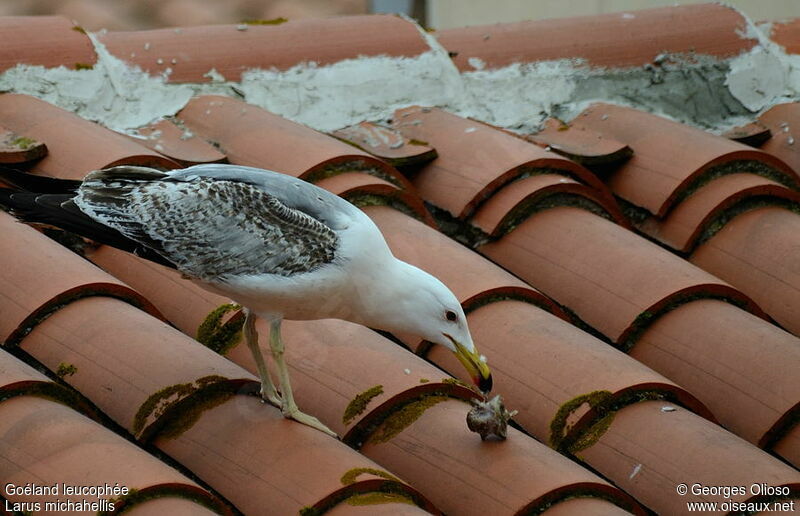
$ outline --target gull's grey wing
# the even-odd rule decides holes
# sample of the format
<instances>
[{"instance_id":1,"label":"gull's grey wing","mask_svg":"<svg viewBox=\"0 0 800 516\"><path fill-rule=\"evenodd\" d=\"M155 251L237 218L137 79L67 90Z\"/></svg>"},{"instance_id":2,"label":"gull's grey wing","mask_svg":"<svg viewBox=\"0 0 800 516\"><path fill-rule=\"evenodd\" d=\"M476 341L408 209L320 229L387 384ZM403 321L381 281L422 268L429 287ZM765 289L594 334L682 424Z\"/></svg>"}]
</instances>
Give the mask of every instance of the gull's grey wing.
<instances>
[{"instance_id":1,"label":"gull's grey wing","mask_svg":"<svg viewBox=\"0 0 800 516\"><path fill-rule=\"evenodd\" d=\"M99 222L148 247L171 262L186 275L208 281L223 280L228 276L256 274L272 274L287 276L311 271L334 260L338 242L336 231L315 217L285 204L275 195L247 182L200 176L169 174L141 167L117 167L88 174L73 201L82 212Z\"/></svg>"},{"instance_id":2,"label":"gull's grey wing","mask_svg":"<svg viewBox=\"0 0 800 516\"><path fill-rule=\"evenodd\" d=\"M179 170L170 171L166 173L173 180L191 181L199 177L217 180L224 180L250 184L275 197L287 207L299 210L322 222L329 227L336 230L345 229L354 220L369 220L363 212L344 199L330 192L298 178L267 170L244 166L225 164L202 164Z\"/></svg>"}]
</instances>

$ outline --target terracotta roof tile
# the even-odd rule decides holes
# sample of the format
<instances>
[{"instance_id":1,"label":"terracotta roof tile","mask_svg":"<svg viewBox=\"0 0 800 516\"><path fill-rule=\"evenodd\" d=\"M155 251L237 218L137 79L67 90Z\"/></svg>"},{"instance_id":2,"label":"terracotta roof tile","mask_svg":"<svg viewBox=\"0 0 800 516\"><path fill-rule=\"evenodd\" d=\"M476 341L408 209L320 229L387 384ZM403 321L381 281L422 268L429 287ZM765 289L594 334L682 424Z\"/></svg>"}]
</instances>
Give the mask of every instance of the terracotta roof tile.
<instances>
[{"instance_id":1,"label":"terracotta roof tile","mask_svg":"<svg viewBox=\"0 0 800 516\"><path fill-rule=\"evenodd\" d=\"M574 128L557 119L550 118L544 122L542 129L537 133L526 136L526 139L543 147L547 150L551 150L585 166L602 166L622 162L630 158L632 154L630 147L625 144L609 138L600 133L584 127Z\"/></svg>"},{"instance_id":2,"label":"terracotta roof tile","mask_svg":"<svg viewBox=\"0 0 800 516\"><path fill-rule=\"evenodd\" d=\"M623 226L629 226L615 202L609 202L607 194L558 174L550 173L541 175L536 175L517 180L504 187L487 200L469 221L493 238L497 238L511 231L520 223L540 210L545 209L553 204L552 199L560 197L564 203L569 199L587 201L593 204L593 208Z\"/></svg>"},{"instance_id":3,"label":"terracotta roof tile","mask_svg":"<svg viewBox=\"0 0 800 516\"><path fill-rule=\"evenodd\" d=\"M461 71L474 70L469 58L478 58L489 68L500 68L511 64L572 58L582 59L592 66L603 67L634 67L653 62L659 54L702 54L723 57L731 57L748 51L757 43L755 39L741 36L746 29L746 19L734 9L716 4L678 6L625 13L613 13L601 15L532 21L441 30L437 34L438 39L449 51L459 53L454 60Z\"/></svg>"},{"instance_id":4,"label":"terracotta roof tile","mask_svg":"<svg viewBox=\"0 0 800 516\"><path fill-rule=\"evenodd\" d=\"M675 250L686 253L691 252L700 241L704 241L714 234L716 227L746 202L753 202L754 197L762 202L779 204L782 200L800 204L800 193L764 177L748 173L733 173L714 180L703 186L679 204L663 219L649 217L637 226L642 232Z\"/></svg>"},{"instance_id":5,"label":"terracotta roof tile","mask_svg":"<svg viewBox=\"0 0 800 516\"><path fill-rule=\"evenodd\" d=\"M38 65L48 67L64 66L73 70L83 65L93 65L96 61L96 55L88 36L65 17L55 16L13 16L9 17L0 17L0 47L4 49L0 62L0 73L19 64Z\"/></svg>"},{"instance_id":6,"label":"terracotta roof tile","mask_svg":"<svg viewBox=\"0 0 800 516\"><path fill-rule=\"evenodd\" d=\"M112 54L139 67L152 75L158 75L169 69L168 82L210 82L209 71L214 70L228 80L239 81L246 70L253 68L287 70L298 64L316 63L322 65L363 56L413 57L431 49L414 23L393 15L375 15L301 20L271 25L222 25L126 32L110 32L98 38Z\"/></svg>"},{"instance_id":7,"label":"terracotta roof tile","mask_svg":"<svg viewBox=\"0 0 800 516\"><path fill-rule=\"evenodd\" d=\"M14 164L30 162L41 158L47 154L47 148L45 144L30 138L20 135L0 126L0 163L5 164Z\"/></svg>"},{"instance_id":8,"label":"terracotta roof tile","mask_svg":"<svg viewBox=\"0 0 800 516\"><path fill-rule=\"evenodd\" d=\"M63 404L23 395L0 404L2 410L38 410L63 427L104 429L68 407L105 422L109 418L172 457L246 514L296 512L305 506L338 514L393 514L443 510L455 514L506 514L547 509L547 514L615 514L642 509L595 471L659 514L681 513L692 498L675 496L675 484L689 479L711 485L789 484L792 498L800 498L800 473L774 456L800 467L798 340L769 321L756 303L795 334L800 305L793 257L798 237L796 152L791 141L795 103L777 107L760 117L773 139L757 123L725 136L763 146L761 151L642 111L596 103L568 125L552 118L537 135L520 135L431 107L399 109L391 119L357 125L332 134L358 144L361 149L236 99L214 96L195 97L176 117L152 123L157 137L137 143L30 96L0 94L0 124L15 133L47 144L50 154L31 166L33 173L78 178L93 169L117 163L148 164L169 168L188 163L220 160L271 169L309 180L359 205L384 232L395 254L441 278L464 304L477 347L488 356L497 388L520 426L564 456L512 428L506 443L482 443L463 423L473 391L446 381L438 366L460 376L462 368L445 349L395 334L433 365L368 328L340 321L284 322L284 335L298 402L362 453L288 420L250 394L257 389L251 357L235 333L243 315L235 309L216 310L229 301L181 279L176 272L106 247L85 249L113 278L1 213L0 232L12 245L0 261L0 334L52 371L63 373L64 386L30 370L6 366L0 352L0 392L20 394L44 389ZM670 56L696 54L698 66L722 64L755 48L754 27L732 8L710 4L616 14L441 31L439 37L468 82L472 72L557 59L583 59L589 73L658 66ZM319 67L361 56L415 58L432 50L418 26L395 16L376 16L290 22L272 26L215 26L99 35L113 54L173 83L200 82L241 79L248 67L284 72L296 66ZM60 18L0 18L0 39L37 27L30 44L0 64L0 71L21 62L77 68L96 62L89 38ZM165 497L135 506L132 513L192 513L191 501ZM413 411L426 401L437 401L389 442L378 442L400 411ZM405 480L393 481L365 472L349 485L341 477L353 468L383 468ZM351 506L386 488L403 494L378 506ZM352 400L381 391L348 421L343 418ZM676 251L674 255L632 232L626 216L647 236ZM171 469L128 442L137 460ZM189 396L169 406L158 399L173 389ZM233 337L205 331L216 315ZM183 334L132 306L163 313ZM205 348L191 340L203 324ZM70 440L66 430L48 445ZM624 201L624 216L611 191Z\"/></svg>"},{"instance_id":9,"label":"terracotta roof tile","mask_svg":"<svg viewBox=\"0 0 800 516\"><path fill-rule=\"evenodd\" d=\"M136 142L173 160L185 166L203 163L217 163L227 161L227 157L211 145L189 131L182 129L171 120L164 119L139 129L138 132L141 138L135 138Z\"/></svg>"},{"instance_id":10,"label":"terracotta roof tile","mask_svg":"<svg viewBox=\"0 0 800 516\"><path fill-rule=\"evenodd\" d=\"M11 94L0 94L0 115L3 125L14 132L46 143L50 153L35 165L33 170L44 175L82 179L88 172L109 166L123 164L153 166L164 168L178 168L177 163L122 136L39 99L27 95Z\"/></svg>"},{"instance_id":11,"label":"terracotta roof tile","mask_svg":"<svg viewBox=\"0 0 800 516\"><path fill-rule=\"evenodd\" d=\"M196 134L219 145L232 163L277 170L314 182L327 176L346 171L365 170L404 188L410 188L408 181L391 166L354 147L304 126L240 101L221 96L200 96L191 100L183 110L178 113L178 119Z\"/></svg>"},{"instance_id":12,"label":"terracotta roof tile","mask_svg":"<svg viewBox=\"0 0 800 516\"><path fill-rule=\"evenodd\" d=\"M142 515L156 505L151 499L170 503L176 514L230 514L230 510L218 499L186 477L121 437L58 401L24 393L9 398L8 391L0 407L0 477L4 482L22 486L29 482L41 485L66 484L84 486L117 483L144 496L124 496L114 503L118 510L124 506L130 510L138 508ZM46 377L0 350L0 381L7 387L6 383L20 374L30 382L47 381ZM91 503L114 499L119 496L69 496L64 493L40 496L30 495L13 495L3 492L10 503L39 502L43 510L46 502L70 501L79 502L84 499Z\"/></svg>"},{"instance_id":13,"label":"terracotta roof tile","mask_svg":"<svg viewBox=\"0 0 800 516\"><path fill-rule=\"evenodd\" d=\"M786 430L783 419L797 416L800 386L793 371L800 360L800 349L797 338L727 303L716 300L699 300L676 308L658 319L642 336L630 352L632 356L696 393L731 431L753 443L768 448L778 441Z\"/></svg>"},{"instance_id":14,"label":"terracotta roof tile","mask_svg":"<svg viewBox=\"0 0 800 516\"><path fill-rule=\"evenodd\" d=\"M678 514L686 512L686 501L720 501L717 497L694 496L690 493L685 496L674 496L676 486L688 478L702 485L750 486L755 483L766 483L773 486L790 486L792 493L800 492L800 473L717 426L687 411L659 401L648 401L629 406L617 413L612 424L593 446L582 452L582 457L591 461L599 471L636 496L643 504L661 514ZM731 500L742 501L756 498L748 492L743 495L732 495ZM641 450L646 450L647 465L640 462Z\"/></svg>"},{"instance_id":15,"label":"terracotta roof tile","mask_svg":"<svg viewBox=\"0 0 800 516\"><path fill-rule=\"evenodd\" d=\"M315 182L316 185L326 189L346 199L357 206L389 205L433 227L437 226L420 198L411 190L401 189L396 185L372 175L362 172L344 172L323 178Z\"/></svg>"},{"instance_id":16,"label":"terracotta roof tile","mask_svg":"<svg viewBox=\"0 0 800 516\"><path fill-rule=\"evenodd\" d=\"M0 302L4 305L3 316L0 320L0 335L8 346L17 343L43 318L64 305L81 298L101 295L116 297L143 308L155 315L159 314L151 303L115 278L74 257L73 253L41 236L37 231L21 223L6 213L0 211L0 227L5 238L13 242L0 257L3 266L0 272Z\"/></svg>"},{"instance_id":17,"label":"terracotta roof tile","mask_svg":"<svg viewBox=\"0 0 800 516\"><path fill-rule=\"evenodd\" d=\"M775 22L770 25L769 37L775 42L780 45L790 54L800 54L800 18L795 18L782 22Z\"/></svg>"},{"instance_id":18,"label":"terracotta roof tile","mask_svg":"<svg viewBox=\"0 0 800 516\"><path fill-rule=\"evenodd\" d=\"M609 203L613 205L614 201L596 177L583 167L554 153L546 151L521 139L483 124L451 114L439 109L416 106L397 111L393 119L393 126L407 137L427 141L437 149L439 157L415 175L414 182L422 197L459 218L467 217L496 191L511 181L530 175L553 173L573 178L596 189L599 195L607 195ZM485 148L492 148L492 153L485 153Z\"/></svg>"},{"instance_id":19,"label":"terracotta roof tile","mask_svg":"<svg viewBox=\"0 0 800 516\"><path fill-rule=\"evenodd\" d=\"M392 407L401 407L424 393L446 391L457 397L469 397L475 395L466 390L454 391L452 386L437 382L443 375L437 369L365 328L340 321L322 321L304 322L286 321L283 326L283 338L288 343L286 351L292 374L295 395L298 402L332 428L344 434L344 440L358 447L374 433L374 428ZM160 307L187 333L192 333L206 315L226 301L223 297L211 296L193 285L189 287L196 295L171 288L181 282L177 274L154 264L140 263L146 269L159 270L160 281L150 281L126 263L139 260L114 250L102 250L92 257L111 271L132 282ZM467 514L484 509L484 505L471 506L467 503L476 481L483 491L495 482L488 476L482 478L480 465L488 458L463 454L455 447L447 452L453 454L453 461L466 464L465 468L473 473L469 481L455 469L445 473L434 468L416 469L402 475L445 511ZM536 478L531 478L528 469L534 466L519 463L506 466L518 472L509 475L527 477L518 486L520 498L504 498L493 507L498 511L507 512L517 504L533 502L539 492L543 496L553 490ZM382 385L381 391L365 413L345 425L342 417L349 402L358 394L375 385ZM548 451L539 460L546 461L537 467L537 472L551 468L567 476L555 478L554 482L568 482L563 488L568 494L571 467L566 462L559 466L553 465ZM225 353L227 357L251 370L255 369L251 356L244 346L237 345ZM540 457L542 446L512 431L511 439L517 439L528 457ZM394 472L403 464L401 455L393 454L378 461ZM434 473L450 484L447 492L434 488L428 479ZM606 489L591 477L587 477L590 491ZM462 404L460 431L472 437L462 426L467 406ZM188 318L186 306L196 306L199 312ZM261 335L267 335L267 327L260 321L258 327ZM196 304L200 298L208 304L202 309ZM163 277L165 273L173 279L168 284ZM433 425L446 424L435 417ZM617 493L618 500L623 504L624 498ZM455 431L440 429L436 433ZM422 233L424 225L416 230ZM395 211L401 217L409 218Z\"/></svg>"},{"instance_id":20,"label":"terracotta roof tile","mask_svg":"<svg viewBox=\"0 0 800 516\"><path fill-rule=\"evenodd\" d=\"M436 158L436 150L419 140L413 140L405 137L398 131L385 126L369 122L361 122L361 123L332 132L331 135L355 146L386 161L396 167L416 166Z\"/></svg>"},{"instance_id":21,"label":"terracotta roof tile","mask_svg":"<svg viewBox=\"0 0 800 516\"><path fill-rule=\"evenodd\" d=\"M616 490L592 477L576 464L568 462L543 446L530 446L531 441L523 438L522 434L510 428L508 440L501 446L486 446L463 429L467 406L455 399L438 403L429 409L406 430L387 443L365 445L360 451L380 463L392 462L395 472L408 478L415 478L419 485L431 486L434 491L440 492L455 489L452 480L444 477L443 472L458 472L459 481L470 488L460 493L458 506L441 506L448 513L471 514L499 514L536 512L553 500L559 501L581 492L607 493L610 498L627 509L638 512L636 507L626 503ZM487 482L485 472L491 471L491 480ZM440 435L447 435L448 439L440 439Z\"/></svg>"},{"instance_id":22,"label":"terracotta roof tile","mask_svg":"<svg viewBox=\"0 0 800 516\"><path fill-rule=\"evenodd\" d=\"M36 326L19 344L22 349L54 371L63 364L71 364L77 370L64 378L114 420L145 442L152 442L206 481L245 512L254 513L265 505L280 508L280 512L295 512L305 505L335 504L354 493L360 483L343 486L339 479L348 470L342 466L374 468L373 464L342 444L312 429L285 421L276 409L265 406L256 398L245 394L257 389L256 377L127 303L107 297L95 297L72 303L58 310ZM19 255L6 257L27 264L31 272L44 273L28 253L35 253L36 246L24 246L18 250ZM296 454L287 462L296 466L289 470L279 466L270 467L271 461L282 461L274 452L287 446ZM411 488L395 482L396 487L426 507L430 506ZM219 432L231 433L238 430L249 434L248 438L219 439ZM44 243L43 247L61 248L29 228L19 225ZM85 263L79 258L68 253L61 262ZM378 490L386 481L367 487ZM169 399L169 392L178 392L177 399ZM263 434L274 436L264 445ZM14 272L8 267L3 267L4 274ZM328 461L328 468L323 468L320 461ZM1 307L7 311L8 302Z\"/></svg>"},{"instance_id":23,"label":"terracotta roof tile","mask_svg":"<svg viewBox=\"0 0 800 516\"><path fill-rule=\"evenodd\" d=\"M767 126L760 122L749 122L744 125L736 127L725 132L723 136L729 139L754 147L760 147L772 137L772 132Z\"/></svg>"},{"instance_id":24,"label":"terracotta roof tile","mask_svg":"<svg viewBox=\"0 0 800 516\"><path fill-rule=\"evenodd\" d=\"M768 206L743 213L735 217L723 227L709 240L697 248L690 258L692 262L747 292L773 317L790 332L800 335L800 276L796 268L800 220L798 214L778 206Z\"/></svg>"},{"instance_id":25,"label":"terracotta roof tile","mask_svg":"<svg viewBox=\"0 0 800 516\"><path fill-rule=\"evenodd\" d=\"M713 416L704 405L683 389L635 360L591 336L529 304L513 300L507 300L488 304L470 312L467 316L476 346L490 358L496 391L503 394L508 406L520 411L515 420L541 441L568 453L585 435L590 435L594 424L625 406L643 399L669 399L713 420ZM428 353L427 358L454 374L464 376L455 358L443 348L435 346ZM553 425L555 420L569 417L570 425ZM585 398L585 404L576 402Z\"/></svg>"},{"instance_id":26,"label":"terracotta roof tile","mask_svg":"<svg viewBox=\"0 0 800 516\"><path fill-rule=\"evenodd\" d=\"M638 110L606 104L595 104L583 112L570 123L575 127L587 127L629 145L634 151L633 157L611 174L607 182L612 191L621 198L662 218L677 203L702 184L722 174L737 172L747 172L774 177L791 186L800 186L797 173L784 163L770 154L753 149L698 129Z\"/></svg>"},{"instance_id":27,"label":"terracotta roof tile","mask_svg":"<svg viewBox=\"0 0 800 516\"><path fill-rule=\"evenodd\" d=\"M480 247L480 251L540 289L546 294L575 311L579 317L623 347L648 319L641 317L642 313L656 314L666 305L697 295L725 297L738 301L760 314L759 309L746 297L727 284L649 242L601 217L576 207L557 207L539 213L523 222L513 231L498 241ZM624 262L627 267L617 267Z\"/></svg>"}]
</instances>

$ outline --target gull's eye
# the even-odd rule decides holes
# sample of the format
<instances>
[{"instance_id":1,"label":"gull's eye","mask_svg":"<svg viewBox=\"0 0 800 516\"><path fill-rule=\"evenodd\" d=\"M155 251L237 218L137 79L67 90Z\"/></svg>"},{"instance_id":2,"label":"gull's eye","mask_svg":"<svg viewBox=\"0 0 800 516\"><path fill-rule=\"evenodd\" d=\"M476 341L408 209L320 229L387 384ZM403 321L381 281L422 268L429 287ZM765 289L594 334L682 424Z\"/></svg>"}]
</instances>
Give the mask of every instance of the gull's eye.
<instances>
[{"instance_id":1,"label":"gull's eye","mask_svg":"<svg viewBox=\"0 0 800 516\"><path fill-rule=\"evenodd\" d=\"M455 322L457 319L457 314L453 311L448 309L445 313L445 317L448 321Z\"/></svg>"}]
</instances>

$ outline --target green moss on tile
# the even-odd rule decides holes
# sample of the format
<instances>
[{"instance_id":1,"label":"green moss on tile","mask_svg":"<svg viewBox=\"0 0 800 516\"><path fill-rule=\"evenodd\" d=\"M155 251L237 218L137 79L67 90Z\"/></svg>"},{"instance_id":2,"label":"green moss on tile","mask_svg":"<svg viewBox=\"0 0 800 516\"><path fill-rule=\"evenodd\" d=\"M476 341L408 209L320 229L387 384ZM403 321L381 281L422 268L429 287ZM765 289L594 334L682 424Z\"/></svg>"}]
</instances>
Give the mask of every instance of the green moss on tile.
<instances>
[{"instance_id":1,"label":"green moss on tile","mask_svg":"<svg viewBox=\"0 0 800 516\"><path fill-rule=\"evenodd\" d=\"M373 468L367 468L362 467L358 468L354 468L344 473L340 480L343 486L350 485L356 483L357 477L363 474L367 474L380 477L385 479L399 482L398 478L385 471Z\"/></svg>"},{"instance_id":2,"label":"green moss on tile","mask_svg":"<svg viewBox=\"0 0 800 516\"><path fill-rule=\"evenodd\" d=\"M397 493L386 493L372 492L352 496L346 500L346 504L353 506L365 506L394 503L402 503L410 505L415 505L415 502L405 494Z\"/></svg>"},{"instance_id":3,"label":"green moss on tile","mask_svg":"<svg viewBox=\"0 0 800 516\"><path fill-rule=\"evenodd\" d=\"M421 146L429 146L429 142L412 138L410 139L406 142L410 145Z\"/></svg>"},{"instance_id":4,"label":"green moss on tile","mask_svg":"<svg viewBox=\"0 0 800 516\"><path fill-rule=\"evenodd\" d=\"M71 29L82 34L87 34L86 30L81 26L77 25L76 25L71 28Z\"/></svg>"},{"instance_id":5,"label":"green moss on tile","mask_svg":"<svg viewBox=\"0 0 800 516\"><path fill-rule=\"evenodd\" d=\"M795 179L759 160L734 160L709 168L697 176L682 189L678 193L674 201L676 205L694 193L707 184L716 179L723 176L738 173L745 173L758 175L776 182L796 191L800 191L800 186Z\"/></svg>"},{"instance_id":6,"label":"green moss on tile","mask_svg":"<svg viewBox=\"0 0 800 516\"><path fill-rule=\"evenodd\" d=\"M375 164L374 161L371 162L366 159L360 159L356 158L348 161L329 164L304 176L305 180L312 183L316 183L324 179L348 172L362 172L384 180L402 189L404 185L394 176Z\"/></svg>"},{"instance_id":7,"label":"green moss on tile","mask_svg":"<svg viewBox=\"0 0 800 516\"><path fill-rule=\"evenodd\" d=\"M376 397L384 393L382 385L376 385L355 396L349 403L345 409L342 419L342 422L346 425L350 424L354 419L365 411L369 403Z\"/></svg>"},{"instance_id":8,"label":"green moss on tile","mask_svg":"<svg viewBox=\"0 0 800 516\"><path fill-rule=\"evenodd\" d=\"M22 150L27 150L32 147L38 143L36 140L22 136L20 136L15 138L10 142L11 146L16 147Z\"/></svg>"},{"instance_id":9,"label":"green moss on tile","mask_svg":"<svg viewBox=\"0 0 800 516\"><path fill-rule=\"evenodd\" d=\"M419 383L423 384L431 382L430 381L430 380L426 378L420 378L419 381Z\"/></svg>"},{"instance_id":10,"label":"green moss on tile","mask_svg":"<svg viewBox=\"0 0 800 516\"><path fill-rule=\"evenodd\" d=\"M223 376L211 375L199 379L195 382L178 384L168 386L158 391L147 398L142 404L134 417L132 428L134 435L140 437L148 421L154 422L161 418L168 409L190 396L198 390L207 387L210 383L227 381Z\"/></svg>"},{"instance_id":11,"label":"green moss on tile","mask_svg":"<svg viewBox=\"0 0 800 516\"><path fill-rule=\"evenodd\" d=\"M221 323L224 316L232 311L237 311L242 308L236 304L224 304L211 311L205 318L198 328L196 335L197 340L214 351L222 355L226 354L242 340L242 330L244 323L244 317L234 317L222 324Z\"/></svg>"},{"instance_id":12,"label":"green moss on tile","mask_svg":"<svg viewBox=\"0 0 800 516\"><path fill-rule=\"evenodd\" d=\"M692 292L675 295L666 301L661 307L654 310L645 310L639 314L630 326L631 330L621 337L620 341L615 345L622 351L628 353L635 345L644 333L659 319L665 314L682 306L697 300L719 300L733 305L747 311L748 308L745 300L706 291L696 291Z\"/></svg>"},{"instance_id":13,"label":"green moss on tile","mask_svg":"<svg viewBox=\"0 0 800 516\"><path fill-rule=\"evenodd\" d=\"M601 418L579 435L581 436L569 445L569 452L574 454L589 448L593 446L606 432L610 427L616 415L616 411L611 411Z\"/></svg>"},{"instance_id":14,"label":"green moss on tile","mask_svg":"<svg viewBox=\"0 0 800 516\"><path fill-rule=\"evenodd\" d=\"M344 194L342 197L359 208L363 208L371 206L387 206L408 215L417 220L425 222L422 216L410 206L398 195L377 195L356 190L352 192Z\"/></svg>"},{"instance_id":15,"label":"green moss on tile","mask_svg":"<svg viewBox=\"0 0 800 516\"><path fill-rule=\"evenodd\" d=\"M204 390L202 395L190 400L190 399L181 400L182 407L174 416L170 418L157 434L159 438L172 439L177 438L194 425L199 419L204 412L220 405L226 402L236 395L235 393L224 389L219 389L209 388Z\"/></svg>"},{"instance_id":16,"label":"green moss on tile","mask_svg":"<svg viewBox=\"0 0 800 516\"><path fill-rule=\"evenodd\" d=\"M391 414L376 428L368 438L368 442L374 444L380 444L388 442L398 435L411 425L424 414L424 412L441 402L446 401L453 398L440 395L429 395L407 404Z\"/></svg>"},{"instance_id":17,"label":"green moss on tile","mask_svg":"<svg viewBox=\"0 0 800 516\"><path fill-rule=\"evenodd\" d=\"M70 363L61 362L58 366L55 373L59 378L63 378L68 377L74 375L78 371L77 367Z\"/></svg>"},{"instance_id":18,"label":"green moss on tile","mask_svg":"<svg viewBox=\"0 0 800 516\"><path fill-rule=\"evenodd\" d=\"M534 195L523 201L509 211L502 220L496 231L498 237L509 234L525 221L536 214L549 209L566 206L579 208L611 221L616 222L607 210L593 200L578 194L558 192L548 194Z\"/></svg>"},{"instance_id":19,"label":"green moss on tile","mask_svg":"<svg viewBox=\"0 0 800 516\"><path fill-rule=\"evenodd\" d=\"M75 71L76 70L93 70L94 66L94 65L87 63L82 63L78 62L74 64Z\"/></svg>"},{"instance_id":20,"label":"green moss on tile","mask_svg":"<svg viewBox=\"0 0 800 516\"><path fill-rule=\"evenodd\" d=\"M261 26L268 25L279 25L290 21L286 18L282 17L276 17L278 18L266 19L248 19L243 21L244 24L249 25Z\"/></svg>"},{"instance_id":21,"label":"green moss on tile","mask_svg":"<svg viewBox=\"0 0 800 516\"><path fill-rule=\"evenodd\" d=\"M741 200L733 205L722 211L704 225L696 241L688 252L692 252L697 246L701 245L709 240L714 236L726 225L732 220L738 216L747 212L766 207L779 207L800 215L800 204L791 200L779 198L772 196L753 196Z\"/></svg>"},{"instance_id":22,"label":"green moss on tile","mask_svg":"<svg viewBox=\"0 0 800 516\"><path fill-rule=\"evenodd\" d=\"M551 447L557 450L561 450L564 441L571 429L567 424L568 418L582 406L586 404L592 409L611 398L612 392L605 390L592 391L592 392L580 395L562 404L551 421L550 426L550 434L549 443Z\"/></svg>"}]
</instances>

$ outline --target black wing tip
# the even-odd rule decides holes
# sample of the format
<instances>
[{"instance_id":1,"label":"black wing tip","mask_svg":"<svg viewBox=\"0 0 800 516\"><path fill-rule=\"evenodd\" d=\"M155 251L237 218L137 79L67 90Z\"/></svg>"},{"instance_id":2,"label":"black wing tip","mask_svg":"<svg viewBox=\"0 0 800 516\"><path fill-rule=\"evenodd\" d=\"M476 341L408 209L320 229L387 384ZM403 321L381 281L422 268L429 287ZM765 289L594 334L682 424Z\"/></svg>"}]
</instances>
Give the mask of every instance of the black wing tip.
<instances>
[{"instance_id":1,"label":"black wing tip","mask_svg":"<svg viewBox=\"0 0 800 516\"><path fill-rule=\"evenodd\" d=\"M7 184L15 189L40 193L56 194L65 193L74 193L80 185L82 181L68 179L64 179L38 175L30 173L20 169L4 166L0 166L0 181Z\"/></svg>"}]
</instances>

